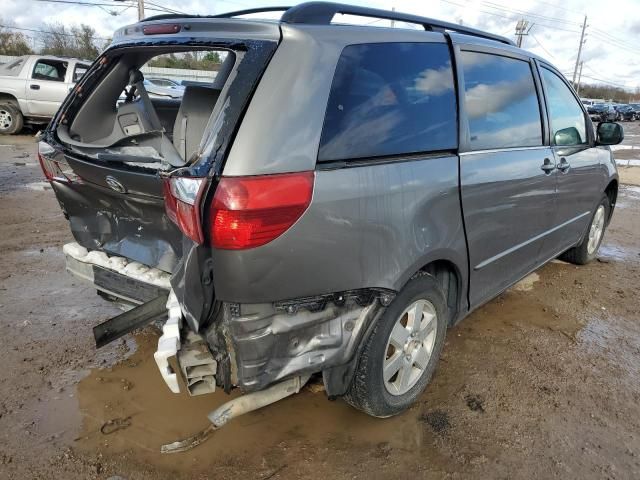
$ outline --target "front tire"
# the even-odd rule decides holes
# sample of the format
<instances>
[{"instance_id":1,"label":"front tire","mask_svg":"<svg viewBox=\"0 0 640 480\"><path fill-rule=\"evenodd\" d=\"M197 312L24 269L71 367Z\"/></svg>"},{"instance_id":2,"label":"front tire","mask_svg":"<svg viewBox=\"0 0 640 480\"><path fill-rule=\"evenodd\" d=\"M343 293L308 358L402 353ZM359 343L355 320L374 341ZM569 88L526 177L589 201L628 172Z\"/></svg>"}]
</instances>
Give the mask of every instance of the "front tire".
<instances>
[{"instance_id":1,"label":"front tire","mask_svg":"<svg viewBox=\"0 0 640 480\"><path fill-rule=\"evenodd\" d=\"M19 133L23 129L24 120L20 109L14 105L9 103L2 103L0 106L0 134L5 134L10 135Z\"/></svg>"},{"instance_id":2,"label":"front tire","mask_svg":"<svg viewBox=\"0 0 640 480\"><path fill-rule=\"evenodd\" d=\"M603 239L611 209L609 198L604 194L592 217L590 225L580 243L561 255L561 259L574 264L580 265L584 265L595 259Z\"/></svg>"},{"instance_id":3,"label":"front tire","mask_svg":"<svg viewBox=\"0 0 640 480\"><path fill-rule=\"evenodd\" d=\"M434 278L427 274L411 279L385 311L366 340L360 355L353 380L344 398L352 406L372 416L383 418L395 415L405 410L414 403L424 390L432 377L443 346L448 324L448 312L444 294Z\"/></svg>"}]
</instances>

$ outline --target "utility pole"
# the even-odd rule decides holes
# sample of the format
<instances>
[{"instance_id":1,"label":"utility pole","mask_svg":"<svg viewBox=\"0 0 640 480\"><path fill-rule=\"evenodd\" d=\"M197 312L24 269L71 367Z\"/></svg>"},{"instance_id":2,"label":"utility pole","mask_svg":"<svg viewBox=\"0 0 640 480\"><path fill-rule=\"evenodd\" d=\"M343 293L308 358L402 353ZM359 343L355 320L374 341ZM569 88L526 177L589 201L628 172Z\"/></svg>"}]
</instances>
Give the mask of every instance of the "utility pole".
<instances>
[{"instance_id":1,"label":"utility pole","mask_svg":"<svg viewBox=\"0 0 640 480\"><path fill-rule=\"evenodd\" d=\"M132 0L133 2L137 2L138 16L138 21L139 21L143 20L145 16L144 7L144 0ZM125 0L112 0L115 2L125 2Z\"/></svg>"},{"instance_id":2,"label":"utility pole","mask_svg":"<svg viewBox=\"0 0 640 480\"><path fill-rule=\"evenodd\" d=\"M582 29L581 35L578 52L575 66L573 74L572 82L575 87L576 84L576 78L578 70L580 63L582 49L584 42L585 32L587 25L587 16L585 15L584 21Z\"/></svg>"},{"instance_id":3,"label":"utility pole","mask_svg":"<svg viewBox=\"0 0 640 480\"><path fill-rule=\"evenodd\" d=\"M391 28L395 28L395 20L392 19L390 22L390 26ZM392 12L395 12L395 7L392 7Z\"/></svg>"},{"instance_id":4,"label":"utility pole","mask_svg":"<svg viewBox=\"0 0 640 480\"><path fill-rule=\"evenodd\" d=\"M580 62L578 77L578 81L576 89L576 92L579 96L581 82L581 78L583 66L583 61Z\"/></svg>"},{"instance_id":5,"label":"utility pole","mask_svg":"<svg viewBox=\"0 0 640 480\"><path fill-rule=\"evenodd\" d=\"M532 24L529 28L529 23L526 19L522 19L517 22L516 27L515 33L517 40L517 46L521 48L523 41L523 37L527 35L533 26Z\"/></svg>"}]
</instances>

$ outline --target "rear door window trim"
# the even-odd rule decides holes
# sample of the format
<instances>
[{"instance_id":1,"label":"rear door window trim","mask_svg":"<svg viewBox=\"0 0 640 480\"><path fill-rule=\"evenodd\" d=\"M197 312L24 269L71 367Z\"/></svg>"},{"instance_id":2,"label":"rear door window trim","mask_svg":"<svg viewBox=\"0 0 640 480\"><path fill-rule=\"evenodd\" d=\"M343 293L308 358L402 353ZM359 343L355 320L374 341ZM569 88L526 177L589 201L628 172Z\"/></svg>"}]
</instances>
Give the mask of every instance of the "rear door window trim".
<instances>
[{"instance_id":1,"label":"rear door window trim","mask_svg":"<svg viewBox=\"0 0 640 480\"><path fill-rule=\"evenodd\" d=\"M334 169L338 165L353 162L356 166L365 164L412 160L417 157L432 156L432 154L440 155L441 152L457 152L458 144L458 127L459 123L458 112L458 101L455 65L450 45L444 35L441 41L426 41L422 42L413 40L386 42L362 42L346 45L340 54L333 77L331 89L324 117L322 132L323 137L326 129L331 99L331 95L335 90L335 83L338 73L339 63L343 58L347 49L351 47L397 45L405 44L410 46L427 45L442 45L446 49L451 77L451 93L454 104L451 112L454 122L453 128L455 131L450 148L411 151L389 154L356 156L350 155L345 155L338 158L329 158L325 159L321 158L323 142L320 143L316 160L316 166L332 164Z\"/></svg>"},{"instance_id":2,"label":"rear door window trim","mask_svg":"<svg viewBox=\"0 0 640 480\"><path fill-rule=\"evenodd\" d=\"M498 152L542 148L550 146L550 129L543 87L534 58L521 53L488 46L454 42L454 57L457 73L457 80L459 92L458 102L459 106L459 151L461 155L467 153ZM470 144L470 134L465 102L466 85L464 75L464 66L461 56L464 52L487 54L526 62L529 66L532 79L534 84L538 107L539 118L541 127L541 145L513 147L473 149Z\"/></svg>"}]
</instances>

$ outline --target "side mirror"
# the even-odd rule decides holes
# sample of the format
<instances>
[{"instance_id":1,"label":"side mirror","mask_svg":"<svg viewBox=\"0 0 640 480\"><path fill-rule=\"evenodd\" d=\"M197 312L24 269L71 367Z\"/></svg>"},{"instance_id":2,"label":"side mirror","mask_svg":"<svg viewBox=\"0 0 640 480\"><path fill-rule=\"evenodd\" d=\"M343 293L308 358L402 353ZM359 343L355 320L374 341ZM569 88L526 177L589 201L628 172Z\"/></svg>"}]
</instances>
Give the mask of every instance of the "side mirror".
<instances>
[{"instance_id":1,"label":"side mirror","mask_svg":"<svg viewBox=\"0 0 640 480\"><path fill-rule=\"evenodd\" d=\"M574 127L567 127L569 128L562 129L556 132L554 136L554 144L557 146L572 146L581 144L583 141L578 130Z\"/></svg>"},{"instance_id":2,"label":"side mirror","mask_svg":"<svg viewBox=\"0 0 640 480\"><path fill-rule=\"evenodd\" d=\"M617 123L611 122L603 122L598 125L597 129L596 142L597 145L616 145L621 143L624 139L624 134L623 127Z\"/></svg>"}]
</instances>

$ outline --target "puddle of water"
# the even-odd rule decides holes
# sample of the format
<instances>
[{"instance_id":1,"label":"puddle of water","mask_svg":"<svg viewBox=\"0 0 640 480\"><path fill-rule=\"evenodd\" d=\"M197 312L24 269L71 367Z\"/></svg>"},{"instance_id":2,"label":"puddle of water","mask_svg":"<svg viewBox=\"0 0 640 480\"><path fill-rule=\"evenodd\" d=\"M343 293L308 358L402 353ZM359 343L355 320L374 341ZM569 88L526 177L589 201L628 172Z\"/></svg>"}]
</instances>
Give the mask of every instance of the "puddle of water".
<instances>
[{"instance_id":1,"label":"puddle of water","mask_svg":"<svg viewBox=\"0 0 640 480\"><path fill-rule=\"evenodd\" d=\"M52 189L49 183L45 181L41 181L39 182L34 182L24 185L24 189L25 188L36 191L44 191Z\"/></svg>"},{"instance_id":2,"label":"puddle of water","mask_svg":"<svg viewBox=\"0 0 640 480\"><path fill-rule=\"evenodd\" d=\"M602 318L594 315L590 317L585 326L579 333L577 337L583 348L604 355L616 369L629 379L631 385L640 385L640 363L638 359L640 352L640 337L636 329L629 325L623 317L614 320Z\"/></svg>"},{"instance_id":3,"label":"puddle of water","mask_svg":"<svg viewBox=\"0 0 640 480\"><path fill-rule=\"evenodd\" d=\"M73 443L81 432L81 413L76 384L81 382L91 374L91 370L67 370L52 380L51 389L42 401L35 405L32 417L37 427L38 436L42 442L51 441L60 441L67 445ZM133 355L138 348L134 338L130 335L117 345L102 349L97 354L94 362L103 368L111 367L125 355Z\"/></svg>"},{"instance_id":4,"label":"puddle of water","mask_svg":"<svg viewBox=\"0 0 640 480\"><path fill-rule=\"evenodd\" d=\"M233 420L201 446L181 454L165 455L159 454L160 446L192 435L208 425L207 413L240 393L236 392L229 396L222 392L190 398L186 393L172 394L162 380L153 358L158 336L146 331L136 336L138 352L112 368L93 371L78 384L79 407L82 417L82 433L75 445L82 450L104 452L116 456L133 450L138 461L156 465L164 469L207 469L208 465L247 454L258 455L284 442L302 441L326 445L327 441L372 445L387 441L393 448L409 451L422 444L424 426L416 421L416 414L410 413L385 420L375 419L356 411L342 401L329 402L324 393L313 393L305 389L301 393L277 403ZM99 429L108 420L131 417L130 426L109 435L102 434Z\"/></svg>"},{"instance_id":5,"label":"puddle of water","mask_svg":"<svg viewBox=\"0 0 640 480\"><path fill-rule=\"evenodd\" d=\"M598 258L603 258L612 259L617 261L621 261L633 259L638 259L638 252L622 246L608 243L603 243L600 247L598 253Z\"/></svg>"},{"instance_id":6,"label":"puddle of water","mask_svg":"<svg viewBox=\"0 0 640 480\"><path fill-rule=\"evenodd\" d=\"M616 164L620 166L640 166L640 159L616 159Z\"/></svg>"},{"instance_id":7,"label":"puddle of water","mask_svg":"<svg viewBox=\"0 0 640 480\"><path fill-rule=\"evenodd\" d=\"M620 189L621 193L625 194L629 194L631 196L636 198L640 198L640 186L628 185L622 185Z\"/></svg>"}]
</instances>

